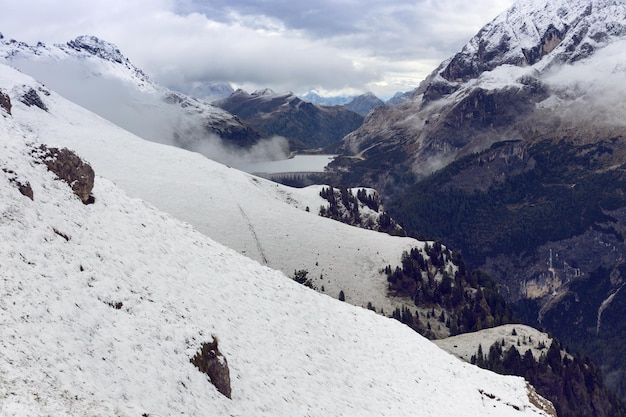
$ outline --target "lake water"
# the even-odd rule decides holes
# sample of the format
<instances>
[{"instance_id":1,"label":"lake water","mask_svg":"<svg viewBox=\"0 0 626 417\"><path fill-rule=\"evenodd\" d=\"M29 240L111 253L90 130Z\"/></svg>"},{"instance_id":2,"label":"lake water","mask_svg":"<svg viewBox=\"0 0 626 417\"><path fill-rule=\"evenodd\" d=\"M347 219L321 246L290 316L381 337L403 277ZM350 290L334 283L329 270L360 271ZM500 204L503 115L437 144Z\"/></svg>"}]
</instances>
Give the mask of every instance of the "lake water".
<instances>
[{"instance_id":1,"label":"lake water","mask_svg":"<svg viewBox=\"0 0 626 417\"><path fill-rule=\"evenodd\" d=\"M292 158L283 160L259 162L247 165L244 169L246 172L264 174L284 173L295 172L323 172L325 166L333 160L337 155L297 155Z\"/></svg>"}]
</instances>

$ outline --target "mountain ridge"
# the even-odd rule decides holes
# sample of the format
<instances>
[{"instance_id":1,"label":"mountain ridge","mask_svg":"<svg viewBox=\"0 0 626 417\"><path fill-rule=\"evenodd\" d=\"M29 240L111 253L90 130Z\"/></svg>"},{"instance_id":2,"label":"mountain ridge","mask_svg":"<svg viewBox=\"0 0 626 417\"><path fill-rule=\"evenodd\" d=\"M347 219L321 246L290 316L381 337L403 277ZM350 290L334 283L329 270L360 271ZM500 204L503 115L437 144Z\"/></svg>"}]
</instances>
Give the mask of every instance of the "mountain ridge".
<instances>
[{"instance_id":1,"label":"mountain ridge","mask_svg":"<svg viewBox=\"0 0 626 417\"><path fill-rule=\"evenodd\" d=\"M343 136L359 127L363 120L362 116L341 106L322 106L304 101L291 92L275 93L270 89L266 89L248 93L238 88L230 97L214 101L215 105L241 118L253 126L270 136L275 135L284 137L290 140L292 148L314 149L327 147L340 141Z\"/></svg>"}]
</instances>

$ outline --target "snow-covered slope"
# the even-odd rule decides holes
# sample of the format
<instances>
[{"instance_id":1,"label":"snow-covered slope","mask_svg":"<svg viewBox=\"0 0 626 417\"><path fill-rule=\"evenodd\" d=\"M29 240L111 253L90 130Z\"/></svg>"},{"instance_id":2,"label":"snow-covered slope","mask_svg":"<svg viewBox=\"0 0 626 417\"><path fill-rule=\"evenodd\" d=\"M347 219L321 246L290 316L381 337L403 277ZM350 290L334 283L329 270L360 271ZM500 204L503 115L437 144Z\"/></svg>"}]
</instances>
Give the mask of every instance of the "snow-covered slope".
<instances>
[{"instance_id":1,"label":"snow-covered slope","mask_svg":"<svg viewBox=\"0 0 626 417\"><path fill-rule=\"evenodd\" d=\"M251 258L291 275L296 270L306 269L317 287L336 298L343 289L347 301L362 306L371 301L376 307L391 311L408 300L388 299L386 277L381 271L386 265L400 265L402 252L414 247L423 247L423 243L409 238L392 237L385 234L352 227L317 215L320 206L328 203L319 196L319 186L300 190L276 184L224 166L195 153L146 141L134 136L48 90L29 77L0 64L0 88L9 93L13 103L13 116L16 122L39 135L43 141L52 146L69 147L90 161L98 173L113 181L132 196L142 198L176 217L193 225L197 230ZM25 91L37 91L47 110L25 104L22 100Z\"/></svg>"},{"instance_id":2,"label":"snow-covered slope","mask_svg":"<svg viewBox=\"0 0 626 417\"><path fill-rule=\"evenodd\" d=\"M522 357L529 349L537 361L541 356L547 352L552 342L552 338L547 334L531 327L525 325L515 324L509 324L471 333L467 333L439 340L433 341L437 346L465 361L470 362L472 356L476 354L480 345L483 352L488 352L491 345L495 343L504 341L502 348L504 352L514 345Z\"/></svg>"},{"instance_id":3,"label":"snow-covered slope","mask_svg":"<svg viewBox=\"0 0 626 417\"><path fill-rule=\"evenodd\" d=\"M114 45L92 36L82 36L66 44L49 46L42 43L35 45L4 39L0 36L0 61L12 66L34 77L65 97L145 139L186 148L208 151L213 149L213 157L219 157L214 148L223 140L225 144L244 146L249 146L259 141L261 134L227 112L206 102L170 90L154 82L122 55Z\"/></svg>"},{"instance_id":4,"label":"snow-covered slope","mask_svg":"<svg viewBox=\"0 0 626 417\"><path fill-rule=\"evenodd\" d=\"M69 186L36 161L31 148L40 140L47 141L46 131L31 132L20 127L5 111L0 109L0 269L0 414L4 416L66 416L75 415L128 416L202 415L211 416L391 416L426 415L503 416L546 415L531 404L523 378L499 376L463 363L399 323L308 290L283 276L218 244L184 224L140 200L129 198L107 179L97 176L94 189L95 204L85 205L75 197ZM232 400L221 395L189 361L203 343L211 340L213 334L220 338L220 349L229 362ZM98 132L105 124L97 123L89 129L83 125L84 140L104 145ZM15 179L32 187L33 200L19 193ZM107 143L121 153L137 150L119 143ZM65 104L65 110L75 117L86 112ZM46 98L51 109L62 99L52 94ZM141 174L143 161L136 159L134 167ZM25 110L16 104L11 113L18 114ZM59 117L40 110L41 118ZM3 89L8 74L3 70Z\"/></svg>"}]
</instances>

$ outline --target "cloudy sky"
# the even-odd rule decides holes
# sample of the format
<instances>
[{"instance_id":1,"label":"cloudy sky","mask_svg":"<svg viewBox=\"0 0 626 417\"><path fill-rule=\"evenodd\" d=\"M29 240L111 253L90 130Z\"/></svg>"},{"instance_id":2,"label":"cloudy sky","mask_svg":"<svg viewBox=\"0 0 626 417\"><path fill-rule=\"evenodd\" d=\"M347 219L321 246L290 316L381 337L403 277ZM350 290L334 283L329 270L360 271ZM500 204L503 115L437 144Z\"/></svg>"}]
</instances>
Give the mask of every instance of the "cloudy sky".
<instances>
[{"instance_id":1,"label":"cloudy sky","mask_svg":"<svg viewBox=\"0 0 626 417\"><path fill-rule=\"evenodd\" d=\"M444 59L460 49L482 26L512 4L514 0L482 0L471 2L464 0L109 0L65 0L59 2L48 0L0 0L0 31L7 37L27 42L62 43L84 34L95 35L115 44L135 64L161 83L170 86L180 86L200 82L227 82L250 91L265 87L280 91L290 90L298 94L314 89L325 95L371 91L386 99L395 92L411 90Z\"/></svg>"}]
</instances>

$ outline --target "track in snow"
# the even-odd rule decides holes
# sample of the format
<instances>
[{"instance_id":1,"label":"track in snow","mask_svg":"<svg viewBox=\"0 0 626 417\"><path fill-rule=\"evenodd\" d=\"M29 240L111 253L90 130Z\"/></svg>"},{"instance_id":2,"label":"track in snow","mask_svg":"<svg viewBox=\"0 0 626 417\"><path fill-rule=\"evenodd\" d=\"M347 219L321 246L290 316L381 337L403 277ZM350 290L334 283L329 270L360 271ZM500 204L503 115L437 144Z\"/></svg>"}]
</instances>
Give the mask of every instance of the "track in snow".
<instances>
[{"instance_id":1,"label":"track in snow","mask_svg":"<svg viewBox=\"0 0 626 417\"><path fill-rule=\"evenodd\" d=\"M237 205L242 216L248 225L248 227L255 241L257 248L262 260L264 265L268 265L268 261L265 255L255 230L252 224L244 210L242 206L238 202Z\"/></svg>"}]
</instances>

